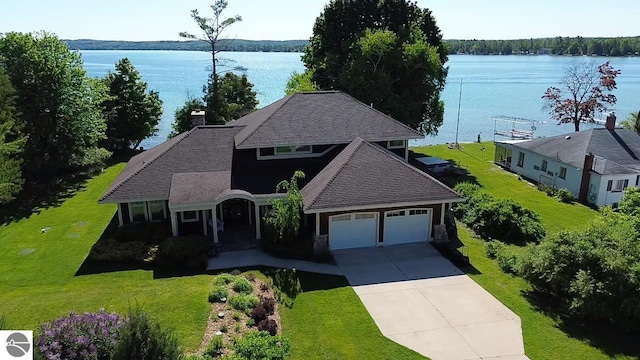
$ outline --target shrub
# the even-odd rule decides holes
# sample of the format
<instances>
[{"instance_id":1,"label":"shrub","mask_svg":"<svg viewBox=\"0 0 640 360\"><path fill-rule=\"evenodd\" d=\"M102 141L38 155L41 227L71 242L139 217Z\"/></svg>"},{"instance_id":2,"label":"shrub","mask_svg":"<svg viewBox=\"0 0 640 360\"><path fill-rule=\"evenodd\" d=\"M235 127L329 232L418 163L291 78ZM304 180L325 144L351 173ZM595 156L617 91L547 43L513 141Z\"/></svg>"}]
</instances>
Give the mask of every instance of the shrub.
<instances>
[{"instance_id":1,"label":"shrub","mask_svg":"<svg viewBox=\"0 0 640 360\"><path fill-rule=\"evenodd\" d=\"M505 246L504 244L498 241L489 241L485 243L485 253L488 258L495 259L497 253L501 248Z\"/></svg>"},{"instance_id":2,"label":"shrub","mask_svg":"<svg viewBox=\"0 0 640 360\"><path fill-rule=\"evenodd\" d=\"M226 333L228 332L228 328L227 324L223 324L220 329L221 332Z\"/></svg>"},{"instance_id":3,"label":"shrub","mask_svg":"<svg viewBox=\"0 0 640 360\"><path fill-rule=\"evenodd\" d=\"M214 285L226 285L232 283L236 277L230 274L226 273L222 273L222 274L217 275L214 280Z\"/></svg>"},{"instance_id":4,"label":"shrub","mask_svg":"<svg viewBox=\"0 0 640 360\"><path fill-rule=\"evenodd\" d=\"M136 307L129 310L126 321L120 328L118 332L118 339L113 349L112 359L136 359L143 360L166 359L182 359L182 354L178 344L177 336L170 330L162 329L160 325L152 320L141 309Z\"/></svg>"},{"instance_id":5,"label":"shrub","mask_svg":"<svg viewBox=\"0 0 640 360\"><path fill-rule=\"evenodd\" d=\"M518 259L517 255L510 249L506 246L502 245L496 250L495 257L499 266L503 272L508 273L515 274L517 273Z\"/></svg>"},{"instance_id":6,"label":"shrub","mask_svg":"<svg viewBox=\"0 0 640 360\"><path fill-rule=\"evenodd\" d=\"M637 215L640 210L640 188L630 186L625 189L621 200L619 203L618 210L622 213L628 215Z\"/></svg>"},{"instance_id":7,"label":"shrub","mask_svg":"<svg viewBox=\"0 0 640 360\"><path fill-rule=\"evenodd\" d=\"M261 283L260 286L260 290L263 292L265 292L269 290L269 285L266 283Z\"/></svg>"},{"instance_id":8,"label":"shrub","mask_svg":"<svg viewBox=\"0 0 640 360\"><path fill-rule=\"evenodd\" d=\"M234 291L240 293L245 294L249 294L253 291L253 287L250 282L250 281L245 278L241 277L236 277L234 281L233 280L233 285L232 287Z\"/></svg>"},{"instance_id":9,"label":"shrub","mask_svg":"<svg viewBox=\"0 0 640 360\"><path fill-rule=\"evenodd\" d=\"M256 308L252 310L250 315L252 319L253 319L255 323L259 324L268 317L267 312L264 307L263 307L259 305Z\"/></svg>"},{"instance_id":10,"label":"shrub","mask_svg":"<svg viewBox=\"0 0 640 360\"><path fill-rule=\"evenodd\" d=\"M206 250L208 243L204 237L200 236L193 236L191 237L181 237L169 238L162 242L159 246L156 258L158 265L165 268L176 269L183 269L197 271L206 269L208 262L208 258L206 254Z\"/></svg>"},{"instance_id":11,"label":"shrub","mask_svg":"<svg viewBox=\"0 0 640 360\"><path fill-rule=\"evenodd\" d=\"M637 227L637 219L605 209L602 214L586 227L576 231L563 231L547 238L538 245L527 247L520 258L519 273L532 284L535 289L563 302L570 315L609 321L632 330L637 329L640 322L640 244L640 232Z\"/></svg>"},{"instance_id":12,"label":"shrub","mask_svg":"<svg viewBox=\"0 0 640 360\"><path fill-rule=\"evenodd\" d=\"M539 190L546 193L548 195L546 196L554 197L557 193L558 189L557 191L553 186L541 183L537 185L538 190Z\"/></svg>"},{"instance_id":13,"label":"shrub","mask_svg":"<svg viewBox=\"0 0 640 360\"><path fill-rule=\"evenodd\" d=\"M242 274L242 272L240 270L236 269L232 271L231 274L231 275L236 276L238 276Z\"/></svg>"},{"instance_id":14,"label":"shrub","mask_svg":"<svg viewBox=\"0 0 640 360\"><path fill-rule=\"evenodd\" d=\"M259 303L259 299L254 296L242 294L231 296L228 300L230 305L235 309L246 313L255 308Z\"/></svg>"},{"instance_id":15,"label":"shrub","mask_svg":"<svg viewBox=\"0 0 640 360\"><path fill-rule=\"evenodd\" d=\"M246 326L248 327L252 327L255 326L255 321L251 318L249 318L246 322Z\"/></svg>"},{"instance_id":16,"label":"shrub","mask_svg":"<svg viewBox=\"0 0 640 360\"><path fill-rule=\"evenodd\" d=\"M561 202L571 204L569 203L573 203L574 199L573 193L569 190L564 188L557 190L556 195L555 195Z\"/></svg>"},{"instance_id":17,"label":"shrub","mask_svg":"<svg viewBox=\"0 0 640 360\"><path fill-rule=\"evenodd\" d=\"M226 287L227 286L216 286L210 293L208 297L208 301L212 303L217 302L222 302L223 297L225 300L228 296L228 291Z\"/></svg>"},{"instance_id":18,"label":"shrub","mask_svg":"<svg viewBox=\"0 0 640 360\"><path fill-rule=\"evenodd\" d=\"M118 331L124 323L120 316L114 313L106 313L103 309L96 313L90 313L78 314L71 312L69 316L59 318L53 321L40 326L36 349L44 359L89 359L98 360L109 359L111 349L118 338Z\"/></svg>"},{"instance_id":19,"label":"shrub","mask_svg":"<svg viewBox=\"0 0 640 360\"><path fill-rule=\"evenodd\" d=\"M92 247L88 256L88 261L99 262L119 263L142 264L150 257L150 246L141 241L132 241L124 243L111 238L99 239Z\"/></svg>"},{"instance_id":20,"label":"shrub","mask_svg":"<svg viewBox=\"0 0 640 360\"><path fill-rule=\"evenodd\" d=\"M260 300L259 306L264 308L268 316L269 315L273 315L275 310L275 306L276 304L275 299L268 297L261 297Z\"/></svg>"},{"instance_id":21,"label":"shrub","mask_svg":"<svg viewBox=\"0 0 640 360\"><path fill-rule=\"evenodd\" d=\"M242 314L240 312L236 311L235 311L232 316L232 317L235 321L239 321L241 318Z\"/></svg>"},{"instance_id":22,"label":"shrub","mask_svg":"<svg viewBox=\"0 0 640 360\"><path fill-rule=\"evenodd\" d=\"M250 332L245 334L242 338L234 340L233 347L235 353L240 359L255 360L253 359L270 360L284 360L289 356L290 350L290 344L287 338L280 336L271 336L266 332Z\"/></svg>"},{"instance_id":23,"label":"shrub","mask_svg":"<svg viewBox=\"0 0 640 360\"><path fill-rule=\"evenodd\" d=\"M245 276L246 279L252 282L254 282L256 277L254 273L247 273Z\"/></svg>"},{"instance_id":24,"label":"shrub","mask_svg":"<svg viewBox=\"0 0 640 360\"><path fill-rule=\"evenodd\" d=\"M272 319L266 319L261 321L258 325L258 330L260 331L264 331L268 332L271 336L275 336L277 333L277 329L278 327L276 322Z\"/></svg>"},{"instance_id":25,"label":"shrub","mask_svg":"<svg viewBox=\"0 0 640 360\"><path fill-rule=\"evenodd\" d=\"M242 328L241 324L237 323L236 324L234 329L236 333L239 333L242 329Z\"/></svg>"},{"instance_id":26,"label":"shrub","mask_svg":"<svg viewBox=\"0 0 640 360\"><path fill-rule=\"evenodd\" d=\"M222 354L224 346L222 336L214 336L211 340L204 353L206 356L215 357L219 356Z\"/></svg>"}]
</instances>

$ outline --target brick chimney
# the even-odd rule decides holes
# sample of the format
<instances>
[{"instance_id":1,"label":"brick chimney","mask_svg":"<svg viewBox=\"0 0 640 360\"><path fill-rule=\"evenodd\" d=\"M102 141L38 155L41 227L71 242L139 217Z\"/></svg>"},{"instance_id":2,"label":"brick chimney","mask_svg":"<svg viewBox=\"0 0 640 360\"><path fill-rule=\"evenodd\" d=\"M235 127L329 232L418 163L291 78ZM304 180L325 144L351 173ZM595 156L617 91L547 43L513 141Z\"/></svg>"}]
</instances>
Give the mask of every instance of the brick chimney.
<instances>
[{"instance_id":1,"label":"brick chimney","mask_svg":"<svg viewBox=\"0 0 640 360\"><path fill-rule=\"evenodd\" d=\"M615 112L614 114L613 112L609 114L606 119L605 126L608 130L615 130L616 124L616 119Z\"/></svg>"},{"instance_id":2,"label":"brick chimney","mask_svg":"<svg viewBox=\"0 0 640 360\"><path fill-rule=\"evenodd\" d=\"M206 124L205 117L205 111L198 109L196 110L191 112L192 126L192 128L197 126L201 126Z\"/></svg>"}]
</instances>

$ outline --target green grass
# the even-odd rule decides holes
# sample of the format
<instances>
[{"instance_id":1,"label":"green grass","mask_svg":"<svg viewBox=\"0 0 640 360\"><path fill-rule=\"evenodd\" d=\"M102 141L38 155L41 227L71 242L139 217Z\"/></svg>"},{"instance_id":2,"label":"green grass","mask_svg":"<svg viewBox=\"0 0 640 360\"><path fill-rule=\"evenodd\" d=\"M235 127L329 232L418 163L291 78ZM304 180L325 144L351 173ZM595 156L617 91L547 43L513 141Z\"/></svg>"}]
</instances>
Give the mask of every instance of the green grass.
<instances>
[{"instance_id":1,"label":"green grass","mask_svg":"<svg viewBox=\"0 0 640 360\"><path fill-rule=\"evenodd\" d=\"M558 199L548 196L524 180L518 180L516 175L506 171L493 164L495 147L493 143L471 144L461 144L461 150L450 149L443 145L413 148L413 151L450 160L454 160L463 166L467 166L470 173L469 179L477 181L486 191L498 197L512 198L520 202L523 206L537 211L548 233L554 233L563 229L576 228L590 221L597 212L591 208L578 203L568 204L561 203ZM485 147L484 156L480 148Z\"/></svg>"},{"instance_id":2,"label":"green grass","mask_svg":"<svg viewBox=\"0 0 640 360\"><path fill-rule=\"evenodd\" d=\"M300 272L296 272L300 287L290 307L280 305L280 312L284 335L290 338L292 346L292 359L414 359L425 359L423 356L398 344L383 336L356 294L344 277Z\"/></svg>"},{"instance_id":3,"label":"green grass","mask_svg":"<svg viewBox=\"0 0 640 360\"><path fill-rule=\"evenodd\" d=\"M526 354L532 359L584 359L637 358L637 346L632 336L594 326L587 326L586 332L583 324L577 327L573 324L564 323L557 315L547 315L528 300L526 294L532 289L525 280L502 272L495 261L486 257L484 250L484 241L474 237L471 231L459 224L459 237L468 248L473 269L467 274L521 318L525 350ZM594 210L581 204L564 204L554 198L548 196L523 180L518 181L516 176L492 164L494 146L491 142L481 144L464 144L462 150L453 150L443 146L432 146L412 149L413 151L456 161L463 166L468 166L471 175L466 179L476 181L487 191L495 196L512 198L529 208L537 211L548 233L553 233L563 229L577 228L587 223L598 213ZM483 161L482 157L481 147L485 147ZM450 186L456 181L448 181Z\"/></svg>"},{"instance_id":4,"label":"green grass","mask_svg":"<svg viewBox=\"0 0 640 360\"><path fill-rule=\"evenodd\" d=\"M11 327L35 330L39 324L67 314L72 310L77 312L94 311L103 308L125 314L129 306L137 303L165 326L174 328L184 347L189 350L199 346L209 314L207 295L211 288L211 277L205 275L188 277L156 279L153 272L140 270L114 272L91 275L75 276L94 242L95 243L115 214L115 205L97 205L97 199L125 165L121 164L112 167L87 182L84 188L60 206L44 209L40 213L0 227L0 305L0 315L5 314ZM32 253L24 255L19 254L24 249L34 249ZM42 235L41 228L49 229Z\"/></svg>"}]
</instances>

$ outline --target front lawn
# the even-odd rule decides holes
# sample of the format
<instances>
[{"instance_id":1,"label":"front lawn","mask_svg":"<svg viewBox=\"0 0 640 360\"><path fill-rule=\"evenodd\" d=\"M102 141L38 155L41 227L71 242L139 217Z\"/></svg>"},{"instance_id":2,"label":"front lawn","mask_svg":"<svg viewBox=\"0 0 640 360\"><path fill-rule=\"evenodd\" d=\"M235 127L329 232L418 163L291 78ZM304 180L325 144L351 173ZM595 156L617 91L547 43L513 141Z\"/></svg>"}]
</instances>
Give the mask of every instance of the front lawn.
<instances>
[{"instance_id":1,"label":"front lawn","mask_svg":"<svg viewBox=\"0 0 640 360\"><path fill-rule=\"evenodd\" d=\"M632 334L622 333L590 324L572 324L565 322L555 312L546 313L537 305L546 305L529 301L528 296L531 288L525 280L502 272L495 261L486 257L483 240L476 238L470 230L459 224L459 238L468 247L472 267L466 273L521 318L525 350L526 354L532 359L584 359L637 358L638 354L637 345ZM557 199L549 197L535 187L523 180L518 180L516 176L492 164L494 146L491 142L481 144L462 144L462 150L448 149L445 145L414 148L413 151L456 161L463 166L467 166L470 173L466 179L477 182L488 192L497 197L511 198L518 201L524 206L537 211L548 234L564 229L577 228L587 223L598 213L594 210L581 204L563 204ZM465 178L454 178L447 181L450 185ZM485 148L483 157L481 147Z\"/></svg>"}]
</instances>

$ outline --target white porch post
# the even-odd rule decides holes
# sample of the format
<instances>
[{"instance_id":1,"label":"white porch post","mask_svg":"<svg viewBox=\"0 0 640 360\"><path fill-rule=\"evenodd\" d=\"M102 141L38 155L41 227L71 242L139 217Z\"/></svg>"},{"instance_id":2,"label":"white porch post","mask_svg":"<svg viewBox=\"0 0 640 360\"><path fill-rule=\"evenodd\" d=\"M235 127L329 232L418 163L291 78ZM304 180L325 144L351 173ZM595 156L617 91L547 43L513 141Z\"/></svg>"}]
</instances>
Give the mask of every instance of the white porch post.
<instances>
[{"instance_id":1,"label":"white porch post","mask_svg":"<svg viewBox=\"0 0 640 360\"><path fill-rule=\"evenodd\" d=\"M218 243L219 242L218 235L217 218L216 211L216 207L215 205L212 209L212 228L214 243Z\"/></svg>"},{"instance_id":2,"label":"white porch post","mask_svg":"<svg viewBox=\"0 0 640 360\"><path fill-rule=\"evenodd\" d=\"M445 215L446 207L446 203L442 203L440 220L440 224L444 224Z\"/></svg>"},{"instance_id":3,"label":"white porch post","mask_svg":"<svg viewBox=\"0 0 640 360\"><path fill-rule=\"evenodd\" d=\"M123 222L122 211L121 204L119 203L117 203L117 212L118 216L119 226L123 226Z\"/></svg>"},{"instance_id":4,"label":"white porch post","mask_svg":"<svg viewBox=\"0 0 640 360\"><path fill-rule=\"evenodd\" d=\"M408 162L409 153L408 142L409 140L405 140L405 162L409 163Z\"/></svg>"},{"instance_id":5,"label":"white porch post","mask_svg":"<svg viewBox=\"0 0 640 360\"><path fill-rule=\"evenodd\" d=\"M251 201L247 201L248 209L249 226L250 225L254 224L251 216L252 203Z\"/></svg>"},{"instance_id":6,"label":"white porch post","mask_svg":"<svg viewBox=\"0 0 640 360\"><path fill-rule=\"evenodd\" d=\"M179 236L178 235L178 231L177 212L175 211L171 211L171 222L173 237Z\"/></svg>"},{"instance_id":7,"label":"white porch post","mask_svg":"<svg viewBox=\"0 0 640 360\"><path fill-rule=\"evenodd\" d=\"M320 213L316 213L316 236L320 236Z\"/></svg>"},{"instance_id":8,"label":"white porch post","mask_svg":"<svg viewBox=\"0 0 640 360\"><path fill-rule=\"evenodd\" d=\"M219 204L220 210L220 218L222 223L224 223L224 216L223 207L223 203L221 203Z\"/></svg>"},{"instance_id":9,"label":"white porch post","mask_svg":"<svg viewBox=\"0 0 640 360\"><path fill-rule=\"evenodd\" d=\"M255 204L255 217L256 235L256 239L261 239L260 222L260 208L258 204L257 203L253 203Z\"/></svg>"},{"instance_id":10,"label":"white porch post","mask_svg":"<svg viewBox=\"0 0 640 360\"><path fill-rule=\"evenodd\" d=\"M202 210L202 215L203 229L203 233L205 236L208 235L208 225L207 227L208 220L206 214L207 216L207 210Z\"/></svg>"}]
</instances>

